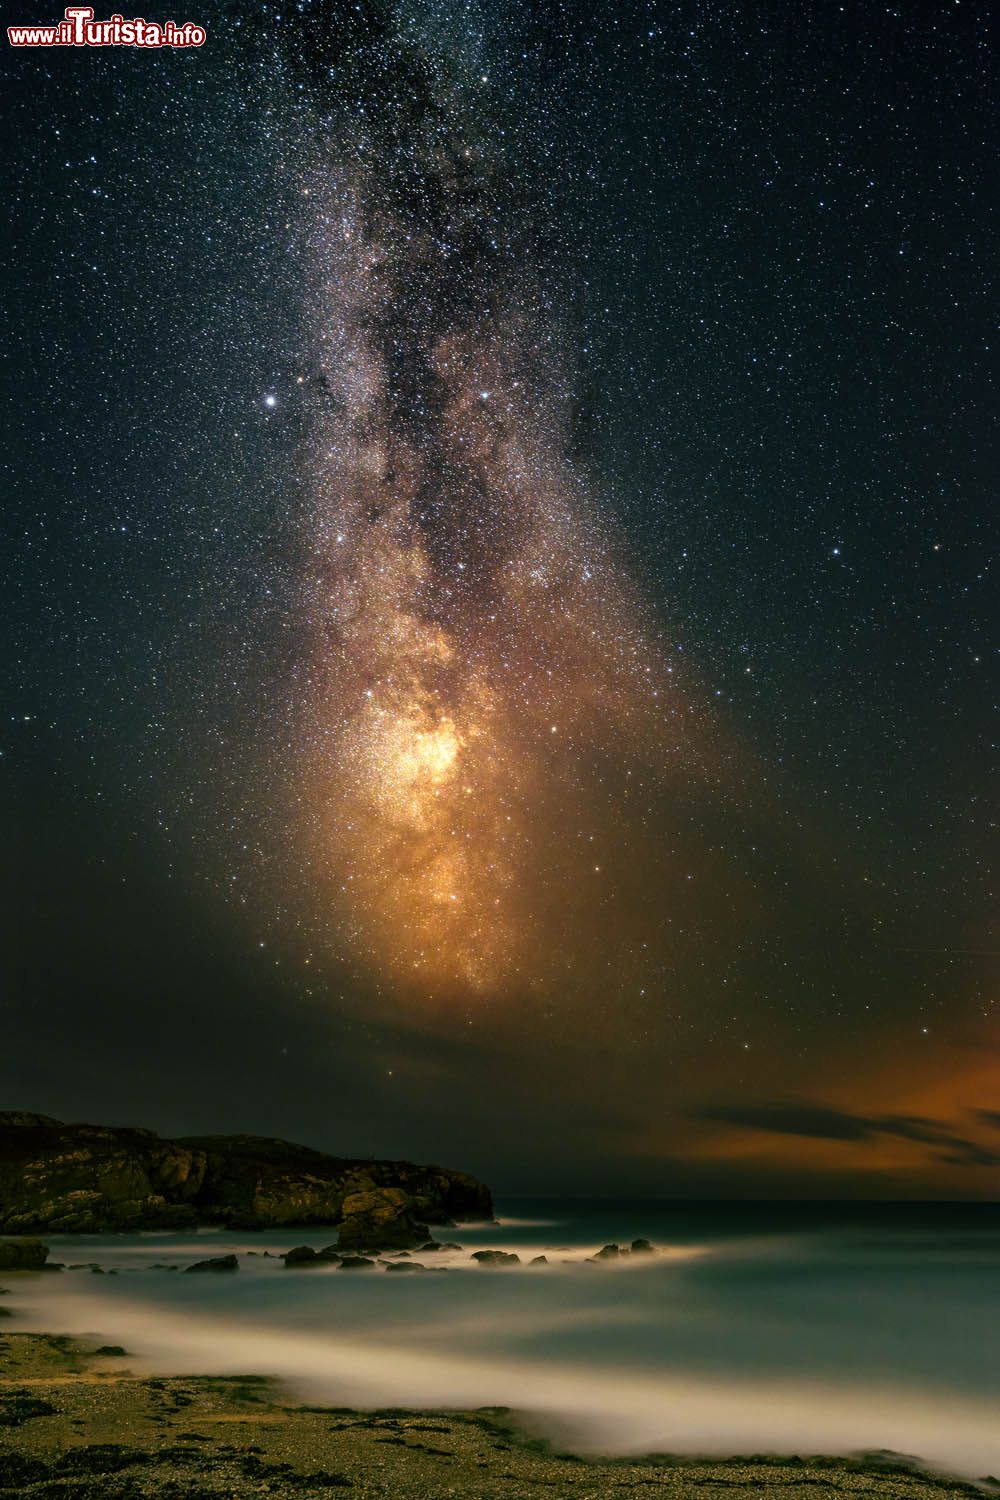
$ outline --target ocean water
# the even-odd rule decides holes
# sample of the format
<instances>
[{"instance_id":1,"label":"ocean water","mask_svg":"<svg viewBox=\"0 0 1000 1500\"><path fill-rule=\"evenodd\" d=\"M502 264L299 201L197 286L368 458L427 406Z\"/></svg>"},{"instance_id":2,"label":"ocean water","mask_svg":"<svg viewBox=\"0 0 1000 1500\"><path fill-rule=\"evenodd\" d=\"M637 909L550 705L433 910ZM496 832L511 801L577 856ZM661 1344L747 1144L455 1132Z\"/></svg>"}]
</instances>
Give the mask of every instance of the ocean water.
<instances>
[{"instance_id":1,"label":"ocean water","mask_svg":"<svg viewBox=\"0 0 1000 1500\"><path fill-rule=\"evenodd\" d=\"M612 1201L528 1200L500 1204L500 1224L434 1231L464 1248L421 1257L448 1274L405 1275L333 1269L286 1270L276 1255L295 1244L328 1245L335 1230L50 1237L51 1259L71 1263L97 1261L116 1276L81 1270L6 1278L17 1320L6 1327L86 1335L127 1348L127 1368L172 1373L273 1373L308 1401L348 1406L509 1406L529 1428L577 1452L718 1454L890 1452L971 1478L1000 1474L1000 1205L734 1205ZM657 1255L595 1265L588 1259L601 1245L641 1236L657 1245ZM158 1269L233 1251L242 1257L238 1274L189 1276ZM468 1257L481 1247L513 1250L522 1258L517 1268L483 1268ZM544 1253L550 1264L534 1267L526 1262Z\"/></svg>"}]
</instances>

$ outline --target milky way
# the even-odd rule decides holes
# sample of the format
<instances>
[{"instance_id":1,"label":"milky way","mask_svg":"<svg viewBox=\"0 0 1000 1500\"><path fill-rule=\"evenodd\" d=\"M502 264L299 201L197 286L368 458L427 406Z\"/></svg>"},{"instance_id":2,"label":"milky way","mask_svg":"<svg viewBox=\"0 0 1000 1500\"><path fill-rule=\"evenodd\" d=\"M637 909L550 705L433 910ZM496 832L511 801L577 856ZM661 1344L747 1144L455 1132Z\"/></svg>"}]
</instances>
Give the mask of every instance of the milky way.
<instances>
[{"instance_id":1,"label":"milky way","mask_svg":"<svg viewBox=\"0 0 1000 1500\"><path fill-rule=\"evenodd\" d=\"M395 984L427 994L547 988L553 980L607 969L609 944L642 968L662 946L665 910L652 915L634 891L621 911L620 896L638 862L645 880L669 875L646 833L642 764L661 778L687 733L668 669L651 646L636 594L613 558L592 498L569 456L572 396L553 299L530 258L529 213L503 185L509 166L484 120L476 93L486 84L393 31L353 39L333 71L348 74L301 187L315 266L306 322L318 337L311 379L317 396L310 480L314 502L307 553L314 659L309 688L307 830L322 903L344 913L356 948Z\"/></svg>"}]
</instances>

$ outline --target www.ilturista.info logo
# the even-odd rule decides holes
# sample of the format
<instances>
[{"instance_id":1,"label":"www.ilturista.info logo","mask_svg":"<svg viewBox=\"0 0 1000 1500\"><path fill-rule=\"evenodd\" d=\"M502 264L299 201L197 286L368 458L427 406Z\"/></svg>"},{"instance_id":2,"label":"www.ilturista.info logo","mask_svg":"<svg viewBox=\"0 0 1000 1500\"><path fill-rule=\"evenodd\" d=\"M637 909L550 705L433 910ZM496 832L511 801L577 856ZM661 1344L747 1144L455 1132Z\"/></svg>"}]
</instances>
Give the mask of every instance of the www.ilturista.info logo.
<instances>
[{"instance_id":1,"label":"www.ilturista.info logo","mask_svg":"<svg viewBox=\"0 0 1000 1500\"><path fill-rule=\"evenodd\" d=\"M118 13L103 21L95 21L93 8L88 6L72 6L64 10L65 19L54 25L34 25L8 26L7 32L10 45L17 47L90 46L177 47L200 47L207 38L204 27L189 22L179 26L174 21L154 22L140 18L126 19Z\"/></svg>"}]
</instances>

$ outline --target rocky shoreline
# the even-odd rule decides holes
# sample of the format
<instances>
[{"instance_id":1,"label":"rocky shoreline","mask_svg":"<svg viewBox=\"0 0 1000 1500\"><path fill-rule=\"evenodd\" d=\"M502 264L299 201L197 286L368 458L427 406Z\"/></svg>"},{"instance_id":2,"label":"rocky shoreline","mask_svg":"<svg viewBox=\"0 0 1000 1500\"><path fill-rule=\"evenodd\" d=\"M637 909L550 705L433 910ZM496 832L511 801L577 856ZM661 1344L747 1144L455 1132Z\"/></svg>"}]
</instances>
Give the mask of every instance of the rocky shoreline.
<instances>
[{"instance_id":1,"label":"rocky shoreline","mask_svg":"<svg viewBox=\"0 0 1000 1500\"><path fill-rule=\"evenodd\" d=\"M243 1500L264 1495L286 1500L354 1493L358 1500L437 1500L455 1496L478 1500L588 1500L630 1494L680 1500L731 1500L734 1491L765 1500L802 1500L820 1495L864 1496L868 1500L956 1500L1000 1491L924 1474L890 1462L758 1456L709 1461L662 1456L623 1460L593 1460L559 1452L524 1433L513 1413L498 1407L472 1411L354 1410L296 1405L278 1385L262 1376L158 1378L131 1374L126 1351L42 1333L0 1336L0 1497L4 1500L168 1500Z\"/></svg>"},{"instance_id":2,"label":"rocky shoreline","mask_svg":"<svg viewBox=\"0 0 1000 1500\"><path fill-rule=\"evenodd\" d=\"M381 1244L370 1244L353 1249L349 1240L346 1254L339 1236L337 1242L317 1249L302 1244L274 1258L282 1261L285 1268L297 1270L324 1267L341 1269L382 1269L386 1271L423 1273L453 1268L431 1265L411 1258L411 1251ZM591 1264L622 1263L628 1257L655 1257L658 1252L648 1239L636 1239L629 1245L608 1244L584 1259ZM519 1254L499 1249L481 1249L468 1254L469 1265L484 1267L511 1267L524 1265ZM185 1272L229 1272L239 1270L240 1258L235 1252L186 1265ZM437 1256L445 1252L461 1252L464 1246L452 1241L441 1242L430 1240L415 1248L415 1254ZM538 1254L525 1263L530 1267L541 1267L553 1264L545 1254ZM47 1249L35 1240L29 1253L36 1262L39 1252ZM6 1248L0 1241L0 1258ZM259 1253L251 1250L245 1253L251 1257Z\"/></svg>"},{"instance_id":3,"label":"rocky shoreline","mask_svg":"<svg viewBox=\"0 0 1000 1500\"><path fill-rule=\"evenodd\" d=\"M227 1274L240 1270L241 1256L281 1262L285 1270L299 1271L318 1268L420 1273L455 1269L454 1258L464 1247L457 1242L428 1240L416 1247L415 1254L437 1258L447 1256L452 1263L446 1266L413 1259L411 1251L396 1247L390 1235L388 1245L372 1230L362 1245L355 1244L357 1236L351 1233L344 1245L343 1226L336 1242L317 1248L304 1244L276 1254L251 1249L205 1258L181 1266L177 1261L156 1263L150 1269L201 1274ZM50 1248L35 1237L0 1240L0 1272L39 1272L88 1271L94 1274L119 1275L118 1270L96 1261L69 1263L49 1261ZM525 1263L517 1253L498 1249L481 1249L470 1252L465 1261L469 1267L508 1268L525 1264L530 1268L546 1267L553 1263L546 1254L536 1255ZM648 1239L636 1239L629 1245L607 1244L583 1260L597 1265L622 1264L627 1258L646 1259L659 1253ZM562 1263L579 1264L579 1257L571 1257Z\"/></svg>"}]
</instances>

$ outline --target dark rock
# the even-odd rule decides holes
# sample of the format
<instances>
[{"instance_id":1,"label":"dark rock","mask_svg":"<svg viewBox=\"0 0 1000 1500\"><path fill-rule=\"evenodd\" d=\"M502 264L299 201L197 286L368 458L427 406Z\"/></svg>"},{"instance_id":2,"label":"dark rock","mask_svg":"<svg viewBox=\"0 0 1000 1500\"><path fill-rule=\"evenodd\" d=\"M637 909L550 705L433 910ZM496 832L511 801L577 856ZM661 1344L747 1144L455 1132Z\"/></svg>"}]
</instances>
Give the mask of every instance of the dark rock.
<instances>
[{"instance_id":1,"label":"dark rock","mask_svg":"<svg viewBox=\"0 0 1000 1500\"><path fill-rule=\"evenodd\" d=\"M361 1247L365 1234L377 1233L373 1245L418 1245L427 1239L427 1225L462 1219L491 1220L492 1205L488 1189L471 1176L435 1166L335 1157L281 1140L248 1136L194 1137L170 1141L149 1130L63 1123L46 1116L23 1112L0 1112L0 1233L87 1232L194 1227L203 1223L251 1229L294 1224L330 1225L346 1232L342 1247Z\"/></svg>"},{"instance_id":2,"label":"dark rock","mask_svg":"<svg viewBox=\"0 0 1000 1500\"><path fill-rule=\"evenodd\" d=\"M421 1263L411 1260L399 1260L387 1262L385 1268L387 1272L425 1272L426 1268Z\"/></svg>"},{"instance_id":3,"label":"dark rock","mask_svg":"<svg viewBox=\"0 0 1000 1500\"><path fill-rule=\"evenodd\" d=\"M90 1444L72 1448L60 1455L54 1466L59 1473L80 1476L97 1476L101 1478L128 1468L145 1465L151 1461L153 1455L115 1443Z\"/></svg>"},{"instance_id":4,"label":"dark rock","mask_svg":"<svg viewBox=\"0 0 1000 1500\"><path fill-rule=\"evenodd\" d=\"M334 1246L328 1246L318 1251L304 1245L293 1248L282 1257L286 1268L305 1268L319 1266L338 1262L342 1258Z\"/></svg>"},{"instance_id":5,"label":"dark rock","mask_svg":"<svg viewBox=\"0 0 1000 1500\"><path fill-rule=\"evenodd\" d=\"M19 1427L29 1420L56 1414L57 1408L45 1399L34 1396L30 1391L23 1389L10 1389L0 1392L0 1426Z\"/></svg>"},{"instance_id":6,"label":"dark rock","mask_svg":"<svg viewBox=\"0 0 1000 1500\"><path fill-rule=\"evenodd\" d=\"M94 1352L96 1355L107 1356L125 1356L127 1351L121 1345L105 1345L97 1348Z\"/></svg>"},{"instance_id":7,"label":"dark rock","mask_svg":"<svg viewBox=\"0 0 1000 1500\"><path fill-rule=\"evenodd\" d=\"M593 1256L589 1258L593 1261L605 1261L619 1258L621 1254L620 1247L616 1244L607 1244Z\"/></svg>"},{"instance_id":8,"label":"dark rock","mask_svg":"<svg viewBox=\"0 0 1000 1500\"><path fill-rule=\"evenodd\" d=\"M655 1247L646 1239L640 1238L632 1241L630 1249L632 1253L643 1255L655 1254Z\"/></svg>"},{"instance_id":9,"label":"dark rock","mask_svg":"<svg viewBox=\"0 0 1000 1500\"><path fill-rule=\"evenodd\" d=\"M194 1263L185 1268L186 1273L203 1272L230 1272L239 1270L239 1262L236 1254L230 1254L219 1257L211 1258Z\"/></svg>"},{"instance_id":10,"label":"dark rock","mask_svg":"<svg viewBox=\"0 0 1000 1500\"><path fill-rule=\"evenodd\" d=\"M49 1252L48 1247L36 1239L0 1240L0 1270L6 1271L17 1270L39 1270L44 1268Z\"/></svg>"},{"instance_id":11,"label":"dark rock","mask_svg":"<svg viewBox=\"0 0 1000 1500\"><path fill-rule=\"evenodd\" d=\"M14 1495L27 1492L27 1487L46 1480L49 1476L48 1466L40 1460L29 1458L10 1452L0 1452L0 1489Z\"/></svg>"},{"instance_id":12,"label":"dark rock","mask_svg":"<svg viewBox=\"0 0 1000 1500\"><path fill-rule=\"evenodd\" d=\"M340 1262L340 1269L356 1269L375 1266L375 1261L366 1257L353 1255L343 1257Z\"/></svg>"},{"instance_id":13,"label":"dark rock","mask_svg":"<svg viewBox=\"0 0 1000 1500\"><path fill-rule=\"evenodd\" d=\"M520 1258L516 1253L506 1252L499 1250L484 1250L472 1253L472 1259L483 1265L507 1265L520 1264Z\"/></svg>"},{"instance_id":14,"label":"dark rock","mask_svg":"<svg viewBox=\"0 0 1000 1500\"><path fill-rule=\"evenodd\" d=\"M316 1251L313 1247L302 1245L293 1248L282 1257L286 1268L298 1266L304 1266L314 1264L318 1259Z\"/></svg>"},{"instance_id":15,"label":"dark rock","mask_svg":"<svg viewBox=\"0 0 1000 1500\"><path fill-rule=\"evenodd\" d=\"M548 1265L549 1263L546 1256L544 1254L534 1257L528 1264L534 1266L541 1265Z\"/></svg>"},{"instance_id":16,"label":"dark rock","mask_svg":"<svg viewBox=\"0 0 1000 1500\"><path fill-rule=\"evenodd\" d=\"M0 1319L7 1318L11 1318L15 1316L15 1314L11 1312L11 1310L5 1307L0 1307Z\"/></svg>"}]
</instances>

